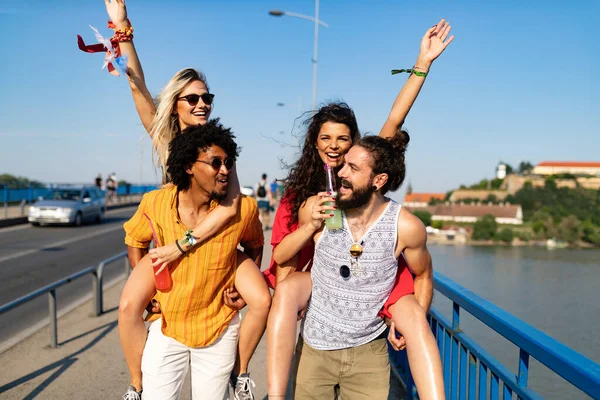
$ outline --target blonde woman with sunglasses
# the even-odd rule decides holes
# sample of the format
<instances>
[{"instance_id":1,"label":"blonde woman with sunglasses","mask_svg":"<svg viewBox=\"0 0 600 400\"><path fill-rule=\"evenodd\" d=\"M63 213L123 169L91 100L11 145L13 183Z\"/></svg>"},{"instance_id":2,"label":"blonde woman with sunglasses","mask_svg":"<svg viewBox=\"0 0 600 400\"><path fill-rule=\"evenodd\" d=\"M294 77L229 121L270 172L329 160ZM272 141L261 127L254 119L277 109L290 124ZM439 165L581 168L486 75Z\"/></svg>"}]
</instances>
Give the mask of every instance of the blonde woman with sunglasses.
<instances>
[{"instance_id":1,"label":"blonde woman with sunglasses","mask_svg":"<svg viewBox=\"0 0 600 400\"><path fill-rule=\"evenodd\" d=\"M132 40L119 43L122 55L127 57L127 74L135 105L143 125L151 137L156 159L162 170L164 184L168 181L165 171L169 142L189 126L207 124L212 110L214 97L210 91L205 75L193 69L184 69L175 74L154 100L146 86L144 73ZM239 331L238 358L233 373L235 399L253 399L250 389L252 383L247 372L249 361L264 332L271 300L270 293L259 269L254 262L239 251L235 287L223 293L225 305L240 310L247 302L248 308ZM140 399L142 390L141 359L146 337L146 329L141 315L156 291L154 285L128 285L132 290L122 292L119 308L119 330L121 342L131 376L131 384L123 398L130 400ZM233 164L228 196L216 209L207 215L200 225L194 228L191 235L197 243L201 243L220 231L237 212L240 195L240 188L235 167ZM133 268L145 256L153 260L152 266L168 267L169 263L183 255L175 243L151 250L147 256L147 249L128 247L128 256ZM117 30L130 27L124 0L105 0L106 9ZM189 251L193 246L183 238L178 243L184 252ZM153 269L148 267L147 274L154 274ZM151 311L160 312L155 305ZM151 278L143 282L154 282ZM243 298L238 295L236 288Z\"/></svg>"}]
</instances>

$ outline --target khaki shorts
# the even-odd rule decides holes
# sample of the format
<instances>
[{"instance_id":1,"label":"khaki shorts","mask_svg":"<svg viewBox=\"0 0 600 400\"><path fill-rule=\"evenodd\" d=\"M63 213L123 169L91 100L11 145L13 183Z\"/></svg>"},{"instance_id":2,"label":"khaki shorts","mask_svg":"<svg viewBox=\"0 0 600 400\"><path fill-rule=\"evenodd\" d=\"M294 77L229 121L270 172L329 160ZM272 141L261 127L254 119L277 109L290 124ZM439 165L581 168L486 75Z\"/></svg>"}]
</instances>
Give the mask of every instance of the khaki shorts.
<instances>
[{"instance_id":1,"label":"khaki shorts","mask_svg":"<svg viewBox=\"0 0 600 400\"><path fill-rule=\"evenodd\" d=\"M310 399L323 400L335 398L334 387L339 384L339 392L341 400L388 400L390 373L390 366L387 343L385 337L376 339L366 344L356 347L338 350L316 350L307 345L300 336L297 343L294 364L294 386L295 400L306 400Z\"/></svg>"}]
</instances>

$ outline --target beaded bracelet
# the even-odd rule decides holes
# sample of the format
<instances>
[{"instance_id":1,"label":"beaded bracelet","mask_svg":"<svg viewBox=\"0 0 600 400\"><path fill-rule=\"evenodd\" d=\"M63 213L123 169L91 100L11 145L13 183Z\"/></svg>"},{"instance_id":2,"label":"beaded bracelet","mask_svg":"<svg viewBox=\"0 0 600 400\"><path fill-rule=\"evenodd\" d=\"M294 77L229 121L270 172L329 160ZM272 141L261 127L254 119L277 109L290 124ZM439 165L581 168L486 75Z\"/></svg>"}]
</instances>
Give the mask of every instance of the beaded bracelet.
<instances>
[{"instance_id":1,"label":"beaded bracelet","mask_svg":"<svg viewBox=\"0 0 600 400\"><path fill-rule=\"evenodd\" d=\"M120 29L116 29L114 35L111 39L111 41L123 42L127 42L132 40L134 36L133 35L134 28L130 26L130 27Z\"/></svg>"},{"instance_id":2,"label":"beaded bracelet","mask_svg":"<svg viewBox=\"0 0 600 400\"><path fill-rule=\"evenodd\" d=\"M131 23L129 19L126 20L128 26L124 28L117 29L114 23L110 19L108 22L108 27L114 30L114 35L111 39L111 42L127 42L133 40L133 33L134 29L131 25Z\"/></svg>"}]
</instances>

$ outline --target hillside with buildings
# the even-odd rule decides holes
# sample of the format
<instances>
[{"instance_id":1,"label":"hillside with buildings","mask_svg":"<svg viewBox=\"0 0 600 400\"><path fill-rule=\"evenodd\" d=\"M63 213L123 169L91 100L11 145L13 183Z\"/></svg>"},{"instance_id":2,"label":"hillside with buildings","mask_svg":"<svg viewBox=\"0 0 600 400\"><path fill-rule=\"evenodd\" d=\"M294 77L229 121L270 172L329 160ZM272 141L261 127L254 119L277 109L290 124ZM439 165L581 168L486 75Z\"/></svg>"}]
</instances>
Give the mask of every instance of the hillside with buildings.
<instances>
[{"instance_id":1,"label":"hillside with buildings","mask_svg":"<svg viewBox=\"0 0 600 400\"><path fill-rule=\"evenodd\" d=\"M498 165L495 178L482 180L469 186L463 185L447 193L423 193L413 192L410 186L404 199L404 205L426 223L433 240L452 243L498 243L524 244L563 243L569 246L600 246L600 162L551 162L545 161L534 166L527 162L522 162L517 170L502 162Z\"/></svg>"}]
</instances>

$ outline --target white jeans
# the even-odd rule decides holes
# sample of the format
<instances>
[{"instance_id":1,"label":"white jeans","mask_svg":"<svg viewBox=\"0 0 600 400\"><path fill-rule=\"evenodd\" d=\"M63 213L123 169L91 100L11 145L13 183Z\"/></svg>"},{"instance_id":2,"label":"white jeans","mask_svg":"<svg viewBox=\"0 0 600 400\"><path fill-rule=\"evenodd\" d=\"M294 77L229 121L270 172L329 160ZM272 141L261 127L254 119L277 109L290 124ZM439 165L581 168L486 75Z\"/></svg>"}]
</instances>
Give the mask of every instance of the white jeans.
<instances>
[{"instance_id":1,"label":"white jeans","mask_svg":"<svg viewBox=\"0 0 600 400\"><path fill-rule=\"evenodd\" d=\"M143 400L174 400L179 398L185 376L188 370L188 365L191 365L192 399L220 400L228 398L228 392L229 379L235 362L240 322L239 312L233 319L224 333L212 344L206 347L192 348L164 335L161 329L161 319L154 321L150 326L149 331L142 358L143 388Z\"/></svg>"}]
</instances>

